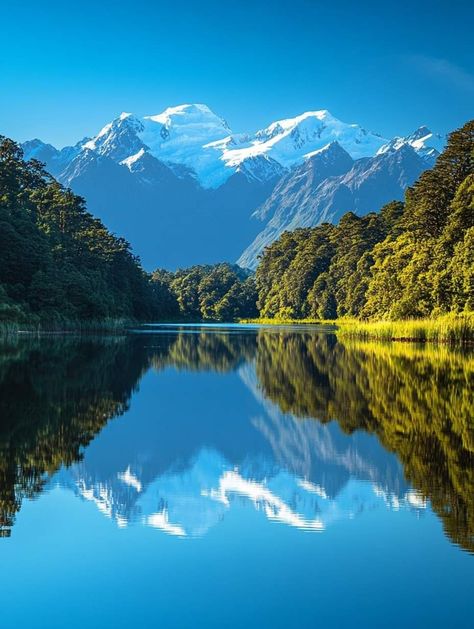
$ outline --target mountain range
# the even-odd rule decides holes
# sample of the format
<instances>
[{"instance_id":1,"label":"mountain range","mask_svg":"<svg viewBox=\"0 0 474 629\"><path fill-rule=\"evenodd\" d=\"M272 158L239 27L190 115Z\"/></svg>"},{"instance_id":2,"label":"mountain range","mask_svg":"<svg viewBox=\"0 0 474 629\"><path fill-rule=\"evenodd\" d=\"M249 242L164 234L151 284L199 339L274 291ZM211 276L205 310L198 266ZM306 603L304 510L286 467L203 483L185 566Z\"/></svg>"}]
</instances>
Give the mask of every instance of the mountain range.
<instances>
[{"instance_id":1,"label":"mountain range","mask_svg":"<svg viewBox=\"0 0 474 629\"><path fill-rule=\"evenodd\" d=\"M103 127L97 135L60 150L37 139L22 144L26 159L35 158L45 163L48 171L62 183L86 199L89 210L103 220L108 228L128 239L146 268L164 267L172 269L198 263L238 260L239 265L255 269L259 253L285 230L337 221L348 210L360 215L379 209L387 201L402 198L406 187L414 182L422 171L432 166L444 144L444 138L423 127L408 136L387 139L356 124L343 123L326 110L310 111L296 117L277 121L254 133L234 134L225 121L203 104L173 106L158 115L139 117L126 112Z\"/></svg>"}]
</instances>

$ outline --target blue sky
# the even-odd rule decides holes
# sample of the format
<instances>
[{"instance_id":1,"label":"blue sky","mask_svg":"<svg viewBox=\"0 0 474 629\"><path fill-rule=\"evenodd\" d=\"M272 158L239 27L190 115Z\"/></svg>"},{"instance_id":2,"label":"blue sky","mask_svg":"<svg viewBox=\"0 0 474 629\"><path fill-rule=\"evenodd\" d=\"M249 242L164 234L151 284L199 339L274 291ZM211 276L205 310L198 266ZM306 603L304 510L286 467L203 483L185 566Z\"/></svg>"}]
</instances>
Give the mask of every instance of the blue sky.
<instances>
[{"instance_id":1,"label":"blue sky","mask_svg":"<svg viewBox=\"0 0 474 629\"><path fill-rule=\"evenodd\" d=\"M410 132L422 123L445 133L474 116L474 57L472 39L473 1L390 1L386 2L293 0L176 1L42 0L16 2L0 0L0 19L3 27L0 43L0 132L21 141L37 136L60 147L97 132L107 122L124 110L142 115L158 113L168 106L189 102L203 102L225 118L234 131L255 130L277 119L293 116L310 109L327 109L346 122L357 122L386 136Z\"/></svg>"}]
</instances>

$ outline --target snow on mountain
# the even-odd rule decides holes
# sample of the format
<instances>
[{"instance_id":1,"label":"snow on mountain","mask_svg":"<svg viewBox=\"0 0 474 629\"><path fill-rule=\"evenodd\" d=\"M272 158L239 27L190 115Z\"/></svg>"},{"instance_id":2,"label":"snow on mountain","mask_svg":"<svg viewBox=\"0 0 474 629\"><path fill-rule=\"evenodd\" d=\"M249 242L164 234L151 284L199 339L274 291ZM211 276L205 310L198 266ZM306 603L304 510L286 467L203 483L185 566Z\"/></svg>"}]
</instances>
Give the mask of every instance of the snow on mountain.
<instances>
[{"instance_id":1,"label":"snow on mountain","mask_svg":"<svg viewBox=\"0 0 474 629\"><path fill-rule=\"evenodd\" d=\"M138 135L154 156L165 162L180 164L192 169L203 186L207 188L215 188L222 184L231 175L232 171L227 172L221 161L219 152L206 147L211 143L226 136L231 132L226 122L211 111L205 104L191 104L167 108L163 113L156 115L148 116L143 119L143 131Z\"/></svg>"},{"instance_id":2,"label":"snow on mountain","mask_svg":"<svg viewBox=\"0 0 474 629\"><path fill-rule=\"evenodd\" d=\"M235 168L235 172L243 174L250 181L265 182L270 181L275 178L283 176L285 174L286 170L279 162L266 155L260 155L246 158L239 163Z\"/></svg>"},{"instance_id":3,"label":"snow on mountain","mask_svg":"<svg viewBox=\"0 0 474 629\"><path fill-rule=\"evenodd\" d=\"M195 184L195 180L191 173L183 167L182 172L178 173L163 162L154 157L142 147L137 153L121 161L120 164L126 167L142 184L163 186L164 184L178 186L184 183L185 178L189 182Z\"/></svg>"},{"instance_id":4,"label":"snow on mountain","mask_svg":"<svg viewBox=\"0 0 474 629\"><path fill-rule=\"evenodd\" d=\"M324 148L332 142L336 141L355 159L374 155L379 148L386 143L385 139L378 135L367 131L356 124L349 124L342 122L333 116L326 110L306 112L294 118L280 120L259 131L247 142L237 148L230 142L223 146L223 160L230 167L238 165L245 159L259 155L269 155L285 167L289 167L301 162L316 151Z\"/></svg>"},{"instance_id":5,"label":"snow on mountain","mask_svg":"<svg viewBox=\"0 0 474 629\"><path fill-rule=\"evenodd\" d=\"M228 171L220 160L220 152L206 146L230 134L230 130L226 122L213 113L205 104L191 104L168 108L160 114L145 117L140 119L129 113L124 113L101 129L97 136L84 145L85 149L96 151L128 166L141 157L145 151L167 164L180 165L192 170L205 188L215 188L222 184L232 174L233 170Z\"/></svg>"},{"instance_id":6,"label":"snow on mountain","mask_svg":"<svg viewBox=\"0 0 474 629\"><path fill-rule=\"evenodd\" d=\"M354 160L397 150L407 143L427 161L433 161L443 147L445 139L423 126L407 137L396 137L390 141L357 125L343 122L326 110L309 111L295 117L279 120L254 133L234 134L225 121L204 104L185 104L167 108L161 113L140 118L126 111L103 127L95 137L81 141L73 147L66 147L60 151L36 139L24 144L26 158L34 157L45 161L53 174L59 175L81 151L92 151L129 167L146 152L169 166L178 177L194 176L204 188L217 189L235 173L241 173L250 181L264 182L282 176L286 170L302 163L336 141Z\"/></svg>"},{"instance_id":7,"label":"snow on mountain","mask_svg":"<svg viewBox=\"0 0 474 629\"><path fill-rule=\"evenodd\" d=\"M297 117L278 121L253 134L233 134L226 122L203 104L188 104L168 108L160 114L145 117L140 119L129 113L123 113L113 121L102 128L98 135L84 145L85 149L93 150L126 164L142 151L147 151L155 157L168 164L182 165L194 171L199 182L206 188L218 188L235 172L241 172L251 179L266 181L282 173L287 168L302 162L336 140L354 159L374 155L387 141L379 135L367 131L358 125L341 122L325 110L307 112Z\"/></svg>"},{"instance_id":8,"label":"snow on mountain","mask_svg":"<svg viewBox=\"0 0 474 629\"><path fill-rule=\"evenodd\" d=\"M279 120L254 133L233 133L226 121L204 104L187 104L167 108L160 114L142 117L125 112L107 124L92 138L86 138L74 145L60 150L37 139L23 143L25 159L35 158L45 163L47 170L63 184L86 199L90 210L102 219L109 228L129 240L147 268L180 266L236 259L244 251L238 263L254 267L259 252L285 229L319 224L323 220L337 221L343 213L350 210L360 214L377 209L392 198L402 198L407 185L411 185L422 170L431 166L444 145L444 138L422 126L409 136L387 140L354 124L343 123L326 110L309 111L295 117ZM263 228L259 221L269 222Z\"/></svg>"},{"instance_id":9,"label":"snow on mountain","mask_svg":"<svg viewBox=\"0 0 474 629\"><path fill-rule=\"evenodd\" d=\"M413 133L405 137L398 136L394 138L389 142L385 144L378 150L377 154L382 154L399 150L404 146L409 145L431 166L442 151L446 143L446 138L439 134L435 134L425 126L421 126Z\"/></svg>"},{"instance_id":10,"label":"snow on mountain","mask_svg":"<svg viewBox=\"0 0 474 629\"><path fill-rule=\"evenodd\" d=\"M101 155L104 155L119 162L127 159L147 148L144 143L140 140L139 134L144 131L144 125L138 118L131 114L124 112L117 118L110 123L104 126L98 134L92 139L83 145L83 149L94 151Z\"/></svg>"}]
</instances>

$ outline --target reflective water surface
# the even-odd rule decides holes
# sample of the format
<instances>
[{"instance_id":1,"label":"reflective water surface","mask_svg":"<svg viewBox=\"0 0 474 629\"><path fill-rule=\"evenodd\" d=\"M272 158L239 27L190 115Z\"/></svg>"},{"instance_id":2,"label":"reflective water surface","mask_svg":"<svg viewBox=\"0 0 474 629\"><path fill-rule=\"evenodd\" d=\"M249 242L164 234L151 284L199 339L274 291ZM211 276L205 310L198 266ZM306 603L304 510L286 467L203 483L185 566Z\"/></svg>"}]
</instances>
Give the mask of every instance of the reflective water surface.
<instances>
[{"instance_id":1,"label":"reflective water surface","mask_svg":"<svg viewBox=\"0 0 474 629\"><path fill-rule=\"evenodd\" d=\"M113 337L44 336L3 341L0 353L0 627L385 627L474 627L474 354L446 348L340 342L329 332L312 327L156 326Z\"/></svg>"}]
</instances>

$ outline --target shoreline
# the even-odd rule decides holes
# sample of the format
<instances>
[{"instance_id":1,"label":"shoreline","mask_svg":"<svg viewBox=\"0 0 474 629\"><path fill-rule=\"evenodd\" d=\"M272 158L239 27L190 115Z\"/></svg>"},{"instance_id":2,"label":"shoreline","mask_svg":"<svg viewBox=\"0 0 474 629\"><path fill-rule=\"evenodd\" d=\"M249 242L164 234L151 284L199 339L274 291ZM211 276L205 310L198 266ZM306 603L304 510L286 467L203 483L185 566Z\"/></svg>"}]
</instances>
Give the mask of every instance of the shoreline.
<instances>
[{"instance_id":1,"label":"shoreline","mask_svg":"<svg viewBox=\"0 0 474 629\"><path fill-rule=\"evenodd\" d=\"M450 314L432 319L416 319L393 321L362 321L354 319L321 320L315 319L250 319L240 320L240 323L247 323L267 325L311 325L332 326L335 334L342 337L385 342L424 343L443 343L457 345L466 345L474 343L474 312L463 314Z\"/></svg>"},{"instance_id":2,"label":"shoreline","mask_svg":"<svg viewBox=\"0 0 474 629\"><path fill-rule=\"evenodd\" d=\"M165 321L143 322L126 319L115 319L99 321L58 321L46 323L0 323L0 337L16 335L93 333L97 332L120 333L137 326L170 325L223 326L227 325L256 326L319 326L340 337L383 342L420 343L442 343L452 345L474 345L474 313L469 312L464 314L451 314L433 319L417 319L394 321L362 321L351 319L326 320L309 318L303 319L263 318L241 319L233 321Z\"/></svg>"}]
</instances>

